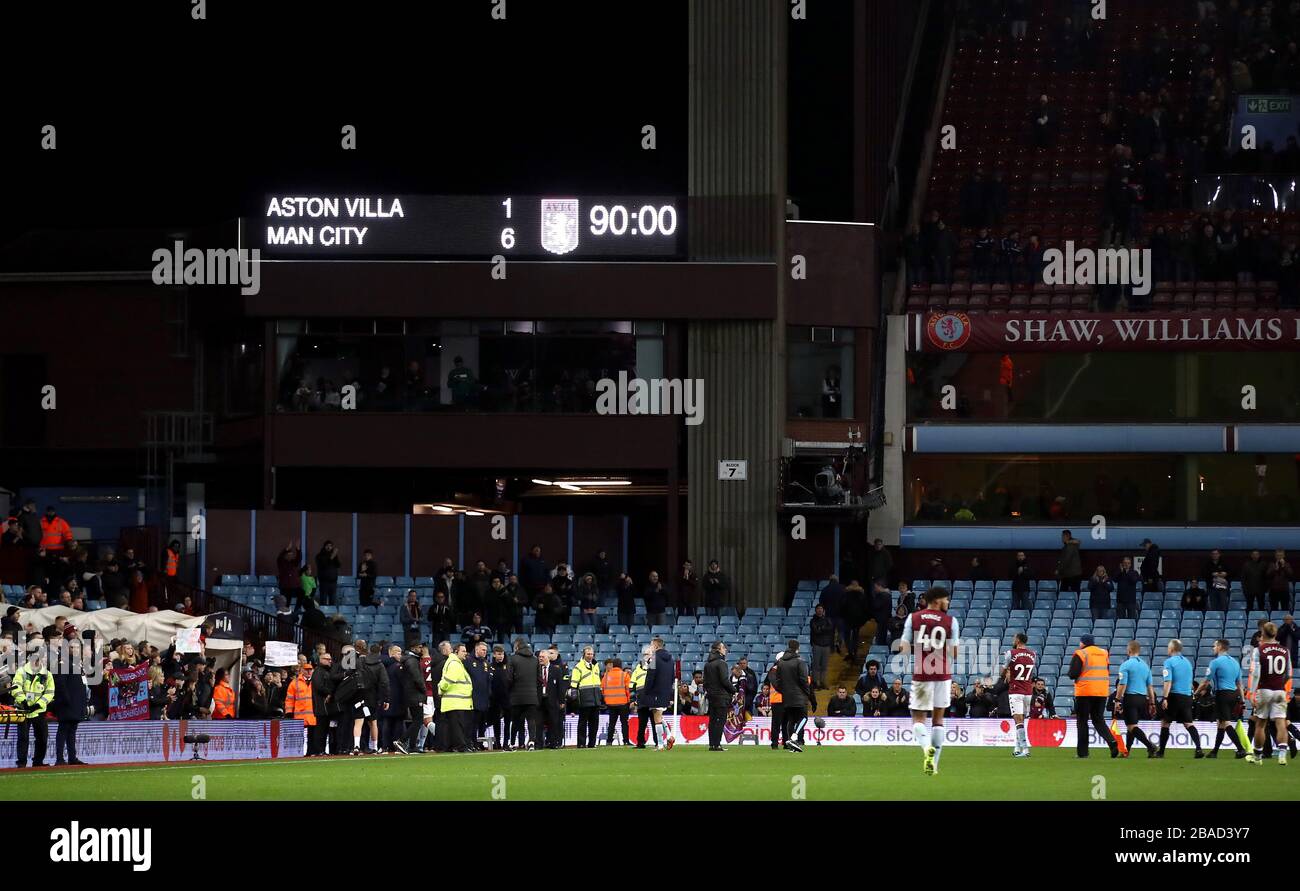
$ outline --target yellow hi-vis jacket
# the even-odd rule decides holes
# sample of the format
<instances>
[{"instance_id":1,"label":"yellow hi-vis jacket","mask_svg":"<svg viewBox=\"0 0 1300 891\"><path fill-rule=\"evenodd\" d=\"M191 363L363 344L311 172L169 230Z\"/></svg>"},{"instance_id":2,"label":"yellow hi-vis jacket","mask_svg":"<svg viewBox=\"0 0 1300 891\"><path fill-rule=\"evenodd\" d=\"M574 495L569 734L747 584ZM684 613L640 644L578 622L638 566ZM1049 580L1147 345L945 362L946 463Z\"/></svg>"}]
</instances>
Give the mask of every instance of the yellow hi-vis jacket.
<instances>
[{"instance_id":1,"label":"yellow hi-vis jacket","mask_svg":"<svg viewBox=\"0 0 1300 891\"><path fill-rule=\"evenodd\" d=\"M11 690L16 709L29 718L36 717L45 713L53 699L55 685L52 673L46 668L34 668L30 665L24 665L13 677Z\"/></svg>"},{"instance_id":2,"label":"yellow hi-vis jacket","mask_svg":"<svg viewBox=\"0 0 1300 891\"><path fill-rule=\"evenodd\" d=\"M442 676L438 689L441 695L441 711L469 710L473 709L472 694L472 682L465 666L455 654L450 654L444 664Z\"/></svg>"}]
</instances>

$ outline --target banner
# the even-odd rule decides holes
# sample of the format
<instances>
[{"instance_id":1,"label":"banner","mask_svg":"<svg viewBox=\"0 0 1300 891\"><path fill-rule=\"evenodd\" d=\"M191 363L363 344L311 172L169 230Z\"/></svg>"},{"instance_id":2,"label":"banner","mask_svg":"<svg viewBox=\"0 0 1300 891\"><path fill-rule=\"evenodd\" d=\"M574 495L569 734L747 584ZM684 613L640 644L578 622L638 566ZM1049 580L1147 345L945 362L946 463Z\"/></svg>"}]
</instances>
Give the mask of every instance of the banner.
<instances>
[{"instance_id":1,"label":"banner","mask_svg":"<svg viewBox=\"0 0 1300 891\"><path fill-rule=\"evenodd\" d=\"M176 638L176 654L193 654L202 653L201 638L202 629L197 627L178 630Z\"/></svg>"},{"instance_id":2,"label":"banner","mask_svg":"<svg viewBox=\"0 0 1300 891\"><path fill-rule=\"evenodd\" d=\"M215 721L183 720L179 721L138 721L126 722L86 721L79 724L77 739L78 758L89 764L161 763L190 761L195 753L195 746L184 741L185 735L206 734L211 738L208 744L196 746L201 760L220 761L243 759L295 758L303 755L304 724L296 720L260 721L223 720ZM16 760L16 733L0 734L0 765L11 768ZM57 726L50 722L50 762L57 737Z\"/></svg>"},{"instance_id":3,"label":"banner","mask_svg":"<svg viewBox=\"0 0 1300 891\"><path fill-rule=\"evenodd\" d=\"M293 666L297 664L299 651L297 644L292 642L266 641L265 646L265 664L272 667Z\"/></svg>"},{"instance_id":4,"label":"banner","mask_svg":"<svg viewBox=\"0 0 1300 891\"><path fill-rule=\"evenodd\" d=\"M108 721L128 721L147 720L149 716L149 663L143 662L135 666L126 668L112 668L110 676L112 683L108 691Z\"/></svg>"},{"instance_id":5,"label":"banner","mask_svg":"<svg viewBox=\"0 0 1300 891\"><path fill-rule=\"evenodd\" d=\"M1264 311L1256 313L1225 313L1217 312L1114 314L1079 313L1059 314L969 314L962 312L942 312L909 314L906 327L906 349L911 352L943 353L952 352L1108 352L1294 350L1300 347L1300 314Z\"/></svg>"}]
</instances>

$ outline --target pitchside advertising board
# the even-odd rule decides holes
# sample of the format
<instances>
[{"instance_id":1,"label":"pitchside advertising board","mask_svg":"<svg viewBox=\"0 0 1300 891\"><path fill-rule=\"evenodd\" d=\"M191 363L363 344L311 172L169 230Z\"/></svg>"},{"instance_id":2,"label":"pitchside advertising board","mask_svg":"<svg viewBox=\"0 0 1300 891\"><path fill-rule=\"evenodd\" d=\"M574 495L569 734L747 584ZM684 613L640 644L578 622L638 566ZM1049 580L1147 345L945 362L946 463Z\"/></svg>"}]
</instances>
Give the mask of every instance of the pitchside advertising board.
<instances>
[{"instance_id":1,"label":"pitchside advertising board","mask_svg":"<svg viewBox=\"0 0 1300 891\"><path fill-rule=\"evenodd\" d=\"M246 759L298 758L304 754L304 723L295 720L251 721L87 721L80 724L77 736L78 759L90 764L154 763L172 763L192 760L195 745L184 741L186 735L208 734L210 742L198 745L198 753L203 760L216 761ZM16 762L16 728L10 725L0 737L0 765L11 766ZM51 722L49 747L53 752L58 729Z\"/></svg>"},{"instance_id":2,"label":"pitchside advertising board","mask_svg":"<svg viewBox=\"0 0 1300 891\"><path fill-rule=\"evenodd\" d=\"M909 352L1114 352L1300 350L1300 316L1293 313L1155 313L1129 314L970 314L959 312L912 313L907 317L906 347Z\"/></svg>"},{"instance_id":3,"label":"pitchside advertising board","mask_svg":"<svg viewBox=\"0 0 1300 891\"><path fill-rule=\"evenodd\" d=\"M265 197L258 217L242 222L241 247L261 250L262 259L488 259L499 256L509 259L550 260L669 260L682 259L685 229L684 202L675 196L579 195L559 192L547 195L505 195L483 196L441 195L282 194Z\"/></svg>"}]
</instances>

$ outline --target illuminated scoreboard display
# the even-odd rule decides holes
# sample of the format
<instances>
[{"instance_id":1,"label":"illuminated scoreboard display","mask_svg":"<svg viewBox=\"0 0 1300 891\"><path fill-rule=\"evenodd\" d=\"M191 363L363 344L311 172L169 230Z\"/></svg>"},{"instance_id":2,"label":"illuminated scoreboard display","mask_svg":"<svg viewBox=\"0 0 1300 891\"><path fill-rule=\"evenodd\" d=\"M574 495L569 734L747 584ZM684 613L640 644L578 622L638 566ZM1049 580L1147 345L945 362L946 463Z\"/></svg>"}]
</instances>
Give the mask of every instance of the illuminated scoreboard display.
<instances>
[{"instance_id":1,"label":"illuminated scoreboard display","mask_svg":"<svg viewBox=\"0 0 1300 891\"><path fill-rule=\"evenodd\" d=\"M268 195L260 217L251 222L245 239L268 259L414 258L568 260L679 260L684 252L684 215L680 198L660 196L581 196L565 195L434 196L424 195L363 196L341 195Z\"/></svg>"}]
</instances>

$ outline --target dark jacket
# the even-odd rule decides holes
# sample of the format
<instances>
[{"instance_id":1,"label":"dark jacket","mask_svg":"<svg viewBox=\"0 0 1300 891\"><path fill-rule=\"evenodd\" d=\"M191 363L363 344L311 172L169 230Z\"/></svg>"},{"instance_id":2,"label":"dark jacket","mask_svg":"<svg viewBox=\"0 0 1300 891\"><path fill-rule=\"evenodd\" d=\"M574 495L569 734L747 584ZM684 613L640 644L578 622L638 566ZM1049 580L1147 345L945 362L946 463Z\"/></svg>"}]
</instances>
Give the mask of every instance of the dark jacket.
<instances>
[{"instance_id":1,"label":"dark jacket","mask_svg":"<svg viewBox=\"0 0 1300 891\"><path fill-rule=\"evenodd\" d=\"M379 654L369 654L358 666L358 679L360 687L368 697L373 696L379 704L387 701L390 694L388 687L388 674Z\"/></svg>"},{"instance_id":2,"label":"dark jacket","mask_svg":"<svg viewBox=\"0 0 1300 891\"><path fill-rule=\"evenodd\" d=\"M674 700L676 685L674 659L666 648L662 648L654 653L650 662L644 687L639 697L639 705L644 708L670 708Z\"/></svg>"},{"instance_id":3,"label":"dark jacket","mask_svg":"<svg viewBox=\"0 0 1300 891\"><path fill-rule=\"evenodd\" d=\"M705 691L710 700L718 703L729 702L736 692L725 657L720 653L711 651L703 671Z\"/></svg>"},{"instance_id":4,"label":"dark jacket","mask_svg":"<svg viewBox=\"0 0 1300 891\"><path fill-rule=\"evenodd\" d=\"M478 710L488 710L491 706L491 677L489 671L489 662L491 657L490 653L481 660L471 656L465 663L472 685L473 709Z\"/></svg>"},{"instance_id":5,"label":"dark jacket","mask_svg":"<svg viewBox=\"0 0 1300 891\"><path fill-rule=\"evenodd\" d=\"M401 662L400 684L402 691L403 700L408 708L424 702L426 698L426 693L420 659L414 652L408 651L403 654Z\"/></svg>"},{"instance_id":6,"label":"dark jacket","mask_svg":"<svg viewBox=\"0 0 1300 891\"><path fill-rule=\"evenodd\" d=\"M661 581L653 585L648 582L643 593L645 607L648 614L662 613L666 610L667 602L667 593Z\"/></svg>"},{"instance_id":7,"label":"dark jacket","mask_svg":"<svg viewBox=\"0 0 1300 891\"><path fill-rule=\"evenodd\" d=\"M439 604L435 602L429 607L428 616L432 641L436 644L444 640L449 640L455 629L455 620L450 606L446 603Z\"/></svg>"},{"instance_id":8,"label":"dark jacket","mask_svg":"<svg viewBox=\"0 0 1300 891\"><path fill-rule=\"evenodd\" d=\"M910 713L910 693L905 686L896 693L892 687L886 691L886 715L892 717L907 717Z\"/></svg>"},{"instance_id":9,"label":"dark jacket","mask_svg":"<svg viewBox=\"0 0 1300 891\"><path fill-rule=\"evenodd\" d=\"M617 587L617 613L621 615L630 615L635 613L635 600L636 594L634 585L630 581L625 578Z\"/></svg>"},{"instance_id":10,"label":"dark jacket","mask_svg":"<svg viewBox=\"0 0 1300 891\"><path fill-rule=\"evenodd\" d=\"M313 672L311 685L313 704L313 712L317 719L326 719L338 713L338 706L332 697L340 672L337 666L332 665L328 668L319 667Z\"/></svg>"},{"instance_id":11,"label":"dark jacket","mask_svg":"<svg viewBox=\"0 0 1300 891\"><path fill-rule=\"evenodd\" d=\"M1140 582L1140 575L1134 570L1130 568L1127 572L1121 571L1113 578L1116 584L1116 602L1122 604L1135 604L1137 600L1137 589Z\"/></svg>"},{"instance_id":12,"label":"dark jacket","mask_svg":"<svg viewBox=\"0 0 1300 891\"><path fill-rule=\"evenodd\" d=\"M819 600L819 605L823 606L828 617L835 618L842 616L846 598L845 587L838 582L831 582L822 590Z\"/></svg>"},{"instance_id":13,"label":"dark jacket","mask_svg":"<svg viewBox=\"0 0 1300 891\"><path fill-rule=\"evenodd\" d=\"M952 696L950 700L950 704L948 708L945 712L945 717L958 718L963 718L967 716L968 710L968 704L964 693L959 696Z\"/></svg>"},{"instance_id":14,"label":"dark jacket","mask_svg":"<svg viewBox=\"0 0 1300 891\"><path fill-rule=\"evenodd\" d=\"M598 586L601 590L607 590L612 587L614 580L614 568L607 558L601 558L598 553L593 559L588 568L595 578Z\"/></svg>"},{"instance_id":15,"label":"dark jacket","mask_svg":"<svg viewBox=\"0 0 1300 891\"><path fill-rule=\"evenodd\" d=\"M1260 598L1268 589L1268 579L1269 561L1262 558L1258 560L1247 559L1242 566L1241 578L1243 591L1249 600L1252 596Z\"/></svg>"},{"instance_id":16,"label":"dark jacket","mask_svg":"<svg viewBox=\"0 0 1300 891\"><path fill-rule=\"evenodd\" d=\"M1082 577L1082 564L1078 539L1072 539L1068 542L1064 543L1059 553L1056 571L1059 578L1064 579Z\"/></svg>"},{"instance_id":17,"label":"dark jacket","mask_svg":"<svg viewBox=\"0 0 1300 891\"><path fill-rule=\"evenodd\" d=\"M852 696L848 696L841 700L838 696L832 696L829 701L827 707L827 717L856 717L857 711L856 701Z\"/></svg>"},{"instance_id":18,"label":"dark jacket","mask_svg":"<svg viewBox=\"0 0 1300 891\"><path fill-rule=\"evenodd\" d=\"M730 583L728 578L722 571L716 572L706 572L702 580L704 595L705 606L711 609L717 609L722 605L726 595L730 590Z\"/></svg>"},{"instance_id":19,"label":"dark jacket","mask_svg":"<svg viewBox=\"0 0 1300 891\"><path fill-rule=\"evenodd\" d=\"M884 690L888 687L879 671L873 678L868 672L864 671L860 676L856 684L854 692L864 698L868 696L871 689L876 688Z\"/></svg>"},{"instance_id":20,"label":"dark jacket","mask_svg":"<svg viewBox=\"0 0 1300 891\"><path fill-rule=\"evenodd\" d=\"M340 572L341 561L336 550L332 556L322 549L315 558L317 577L320 583L324 584L337 583Z\"/></svg>"},{"instance_id":21,"label":"dark jacket","mask_svg":"<svg viewBox=\"0 0 1300 891\"><path fill-rule=\"evenodd\" d=\"M490 653L489 658L490 690L490 707L497 708L508 708L510 704L510 681L509 658L500 663L494 662Z\"/></svg>"},{"instance_id":22,"label":"dark jacket","mask_svg":"<svg viewBox=\"0 0 1300 891\"><path fill-rule=\"evenodd\" d=\"M1141 577L1144 584L1149 587L1158 586L1161 579L1159 569L1161 558L1160 550L1157 545L1153 544L1146 549L1141 570Z\"/></svg>"},{"instance_id":23,"label":"dark jacket","mask_svg":"<svg viewBox=\"0 0 1300 891\"><path fill-rule=\"evenodd\" d=\"M966 698L968 705L968 713L970 718L983 718L990 717L994 712L997 706L997 699L987 686L982 693L976 693L973 688L971 692Z\"/></svg>"},{"instance_id":24,"label":"dark jacket","mask_svg":"<svg viewBox=\"0 0 1300 891\"><path fill-rule=\"evenodd\" d=\"M385 654L380 658L385 671L388 696L381 699L381 704L386 701L389 706L382 711L383 717L404 717L406 703L404 695L404 686L401 675L402 671L401 662Z\"/></svg>"},{"instance_id":25,"label":"dark jacket","mask_svg":"<svg viewBox=\"0 0 1300 891\"><path fill-rule=\"evenodd\" d=\"M80 721L86 719L89 700L88 690L81 674L77 673L53 675L55 687L50 709L59 721Z\"/></svg>"},{"instance_id":26,"label":"dark jacket","mask_svg":"<svg viewBox=\"0 0 1300 891\"><path fill-rule=\"evenodd\" d=\"M1013 593L1021 594L1029 592L1030 584L1034 579L1034 574L1027 560L1025 561L1017 561L1013 568L1012 575L1012 589Z\"/></svg>"},{"instance_id":27,"label":"dark jacket","mask_svg":"<svg viewBox=\"0 0 1300 891\"><path fill-rule=\"evenodd\" d=\"M806 662L796 653L787 652L776 664L776 689L782 694L783 702L786 708L807 708L814 697L809 682L810 671Z\"/></svg>"},{"instance_id":28,"label":"dark jacket","mask_svg":"<svg viewBox=\"0 0 1300 891\"><path fill-rule=\"evenodd\" d=\"M818 617L814 615L809 624L810 630L810 641L812 646L818 646L831 647L834 642L834 626L830 619L825 616Z\"/></svg>"},{"instance_id":29,"label":"dark jacket","mask_svg":"<svg viewBox=\"0 0 1300 891\"><path fill-rule=\"evenodd\" d=\"M1089 579L1088 584L1090 607L1109 609L1112 605L1111 597L1114 586L1110 579L1102 580L1094 576Z\"/></svg>"},{"instance_id":30,"label":"dark jacket","mask_svg":"<svg viewBox=\"0 0 1300 891\"><path fill-rule=\"evenodd\" d=\"M550 580L550 571L544 559L529 556L522 561L519 574L520 584L534 597Z\"/></svg>"},{"instance_id":31,"label":"dark jacket","mask_svg":"<svg viewBox=\"0 0 1300 891\"><path fill-rule=\"evenodd\" d=\"M507 659L508 673L509 705L513 706L528 705L535 706L539 704L540 673L536 655L529 646L525 645Z\"/></svg>"}]
</instances>

